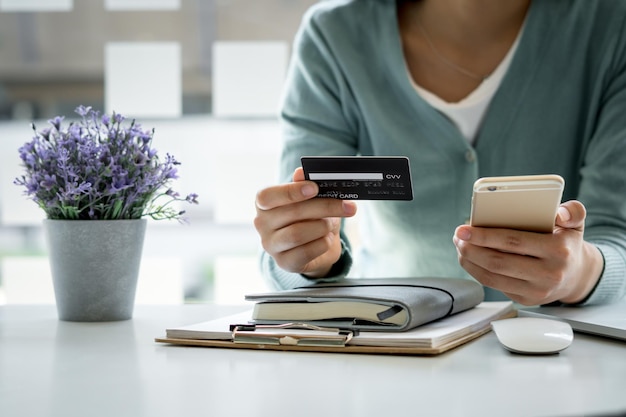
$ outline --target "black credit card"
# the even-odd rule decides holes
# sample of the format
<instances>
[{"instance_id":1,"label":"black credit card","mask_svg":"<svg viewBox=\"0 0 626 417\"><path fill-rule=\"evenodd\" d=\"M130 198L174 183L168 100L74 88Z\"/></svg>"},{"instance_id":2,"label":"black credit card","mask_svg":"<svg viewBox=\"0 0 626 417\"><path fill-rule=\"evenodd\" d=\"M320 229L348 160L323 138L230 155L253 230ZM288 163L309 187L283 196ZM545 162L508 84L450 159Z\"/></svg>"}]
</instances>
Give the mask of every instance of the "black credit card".
<instances>
[{"instance_id":1,"label":"black credit card","mask_svg":"<svg viewBox=\"0 0 626 417\"><path fill-rule=\"evenodd\" d=\"M319 188L318 197L342 199L347 200L412 200L413 196L409 162L408 157L400 156L306 156L301 158L302 165L306 179L316 182Z\"/></svg>"}]
</instances>

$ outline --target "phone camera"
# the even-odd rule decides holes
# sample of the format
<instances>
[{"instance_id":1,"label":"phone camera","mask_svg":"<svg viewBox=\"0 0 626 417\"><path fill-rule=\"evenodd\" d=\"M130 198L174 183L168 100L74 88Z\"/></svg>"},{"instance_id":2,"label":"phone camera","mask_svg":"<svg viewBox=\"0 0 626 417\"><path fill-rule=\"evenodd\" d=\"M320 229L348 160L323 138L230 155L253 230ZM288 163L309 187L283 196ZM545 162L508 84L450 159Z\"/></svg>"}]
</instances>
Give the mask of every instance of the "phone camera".
<instances>
[{"instance_id":1,"label":"phone camera","mask_svg":"<svg viewBox=\"0 0 626 417\"><path fill-rule=\"evenodd\" d=\"M487 190L490 191L496 191L497 189L497 187L495 186L491 186L487 187Z\"/></svg>"}]
</instances>

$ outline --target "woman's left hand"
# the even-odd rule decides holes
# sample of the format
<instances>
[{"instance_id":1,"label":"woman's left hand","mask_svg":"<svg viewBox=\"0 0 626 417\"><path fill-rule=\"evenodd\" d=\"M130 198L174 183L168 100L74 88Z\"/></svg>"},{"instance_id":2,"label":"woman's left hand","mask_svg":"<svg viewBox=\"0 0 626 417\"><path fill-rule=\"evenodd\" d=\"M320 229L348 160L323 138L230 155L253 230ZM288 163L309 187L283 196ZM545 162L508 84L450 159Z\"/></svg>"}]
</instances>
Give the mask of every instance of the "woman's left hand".
<instances>
[{"instance_id":1,"label":"woman's left hand","mask_svg":"<svg viewBox=\"0 0 626 417\"><path fill-rule=\"evenodd\" d=\"M586 210L582 203L573 200L562 204L558 210L554 231L550 234L528 232L509 229L473 227L465 225L457 227L453 239L456 246L460 265L483 285L499 290L513 300L524 305L536 305L559 301L566 303L575 303L583 301L592 291L600 277L603 267L603 256L597 248L583 239Z\"/></svg>"}]
</instances>

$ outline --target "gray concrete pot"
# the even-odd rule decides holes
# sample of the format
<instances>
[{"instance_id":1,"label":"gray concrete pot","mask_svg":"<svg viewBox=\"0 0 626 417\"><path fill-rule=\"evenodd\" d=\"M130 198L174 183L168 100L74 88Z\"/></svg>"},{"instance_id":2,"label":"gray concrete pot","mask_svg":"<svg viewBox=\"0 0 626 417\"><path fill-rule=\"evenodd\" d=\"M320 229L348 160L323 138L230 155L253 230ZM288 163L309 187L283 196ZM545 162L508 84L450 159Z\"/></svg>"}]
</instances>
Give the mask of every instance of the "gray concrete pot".
<instances>
[{"instance_id":1,"label":"gray concrete pot","mask_svg":"<svg viewBox=\"0 0 626 417\"><path fill-rule=\"evenodd\" d=\"M44 230L47 242L57 308L59 319L66 321L94 322L126 320L132 318L138 276L147 222L144 218L136 220L44 220Z\"/></svg>"}]
</instances>

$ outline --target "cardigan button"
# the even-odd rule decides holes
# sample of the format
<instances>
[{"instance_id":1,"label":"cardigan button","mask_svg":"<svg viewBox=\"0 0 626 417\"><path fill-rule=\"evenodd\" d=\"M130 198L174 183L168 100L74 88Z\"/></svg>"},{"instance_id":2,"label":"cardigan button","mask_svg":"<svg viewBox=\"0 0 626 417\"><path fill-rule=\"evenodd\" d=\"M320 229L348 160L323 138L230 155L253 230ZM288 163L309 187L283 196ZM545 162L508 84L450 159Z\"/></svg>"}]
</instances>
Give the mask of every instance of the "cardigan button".
<instances>
[{"instance_id":1,"label":"cardigan button","mask_svg":"<svg viewBox=\"0 0 626 417\"><path fill-rule=\"evenodd\" d=\"M465 152L465 158L467 162L472 163L476 161L476 155L474 150L473 150L470 149Z\"/></svg>"}]
</instances>

